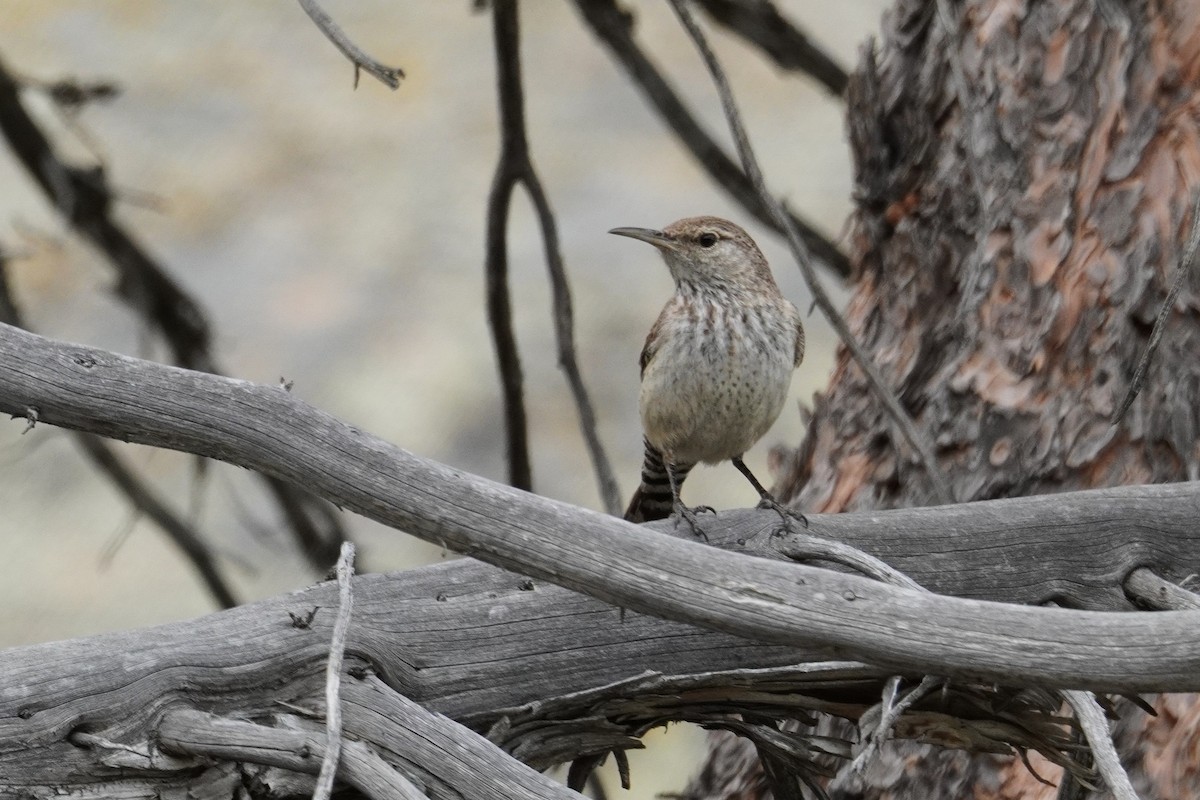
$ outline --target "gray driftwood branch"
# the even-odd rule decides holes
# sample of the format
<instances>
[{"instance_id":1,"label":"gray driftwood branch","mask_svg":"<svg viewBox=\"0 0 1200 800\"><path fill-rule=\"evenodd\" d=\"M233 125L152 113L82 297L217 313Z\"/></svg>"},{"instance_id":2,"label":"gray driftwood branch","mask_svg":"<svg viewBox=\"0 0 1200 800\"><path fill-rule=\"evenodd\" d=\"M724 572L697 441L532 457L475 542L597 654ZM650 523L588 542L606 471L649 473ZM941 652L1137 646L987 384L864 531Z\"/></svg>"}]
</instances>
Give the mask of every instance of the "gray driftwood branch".
<instances>
[{"instance_id":1,"label":"gray driftwood branch","mask_svg":"<svg viewBox=\"0 0 1200 800\"><path fill-rule=\"evenodd\" d=\"M281 389L141 361L0 326L0 409L21 418L209 455L285 477L352 509L516 572L465 559L393 576L369 575L354 579L355 619L346 641L350 692L377 674L392 704L416 704L470 726L534 765L635 744L637 731L671 717L721 723L705 705L714 699L779 712L827 711L854 718L873 702L886 675L931 673L1017 685L1076 686L1099 691L1192 690L1200 687L1200 640L1195 611L1126 613L1149 595L1146 578L1178 583L1200 569L1200 483L1148 486L868 514L813 515L811 532L867 551L936 595L781 560L822 556L819 543L776 535L770 512L728 511L704 520L713 548L588 511L523 493L408 454L312 408ZM0 651L0 772L9 790L45 797L67 788L104 795L109 780L134 781L164 796L195 783L195 761L219 747L240 747L225 720L282 728L280 720L313 717L306 735L320 742L324 664L337 604L335 584L325 584L189 622ZM399 772L393 775L367 756L342 778L373 786L413 782L434 798L460 790L454 764L442 764L437 775L413 772L384 745L409 729L401 727L369 740ZM451 731L483 759L498 754L468 730ZM277 758L304 758L313 772L322 754L302 744ZM1056 602L1093 611L1022 607L983 601ZM946 713L924 710L907 726L935 725ZM527 773L516 773L527 791L549 791ZM268 755L246 750L235 757L262 766ZM226 780L230 767L216 765L204 779ZM875 664L819 664L849 657ZM188 710L216 716L203 727ZM829 548L828 561L844 560L838 548Z\"/></svg>"},{"instance_id":2,"label":"gray driftwood branch","mask_svg":"<svg viewBox=\"0 0 1200 800\"><path fill-rule=\"evenodd\" d=\"M360 514L497 566L558 584L620 607L768 643L813 648L909 673L932 673L960 679L1101 691L1188 691L1200 689L1200 618L1192 611L1134 614L1026 607L924 593L814 567L746 557L690 541L664 537L599 513L534 496L410 454L321 412L280 389L156 364L78 345L55 342L8 326L0 326L0 411L41 422L214 457L291 481ZM813 515L814 534L889 515L848 515L837 521ZM907 512L932 532L948 512L942 508ZM1173 489L1185 493L1192 520L1200 509L1194 485ZM755 515L743 538L760 531L764 515ZM996 513L994 504L977 504L982 518ZM1037 564L1012 551L1026 572ZM1042 525L1040 535L1051 540L1058 534ZM1126 510L1112 505L1110 515L1119 518ZM1158 554L1147 550L1136 567ZM1081 502L1061 495L1050 502Z\"/></svg>"}]
</instances>

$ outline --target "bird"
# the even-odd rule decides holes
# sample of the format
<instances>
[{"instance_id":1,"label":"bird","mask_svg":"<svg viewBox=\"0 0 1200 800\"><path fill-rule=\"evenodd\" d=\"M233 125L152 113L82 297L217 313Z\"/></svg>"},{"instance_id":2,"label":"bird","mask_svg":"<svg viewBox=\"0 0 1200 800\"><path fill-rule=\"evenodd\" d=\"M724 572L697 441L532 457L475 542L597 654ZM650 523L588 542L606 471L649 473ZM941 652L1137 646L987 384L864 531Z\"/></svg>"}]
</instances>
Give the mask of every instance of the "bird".
<instances>
[{"instance_id":1,"label":"bird","mask_svg":"<svg viewBox=\"0 0 1200 800\"><path fill-rule=\"evenodd\" d=\"M713 511L709 506L686 507L680 499L680 487L696 463L717 464L729 460L760 494L759 507L776 510L788 530L793 517L808 525L802 514L779 503L744 464L743 455L765 434L778 417L788 393L793 372L804 358L805 336L800 313L781 292L759 247L739 225L716 216L682 218L660 230L621 226L608 232L649 243L659 250L674 281L675 291L651 328L640 357L641 376L639 410L644 436L644 457L640 482L623 517L630 522L643 522L671 517L687 520L694 532L702 536L695 513Z\"/></svg>"}]
</instances>

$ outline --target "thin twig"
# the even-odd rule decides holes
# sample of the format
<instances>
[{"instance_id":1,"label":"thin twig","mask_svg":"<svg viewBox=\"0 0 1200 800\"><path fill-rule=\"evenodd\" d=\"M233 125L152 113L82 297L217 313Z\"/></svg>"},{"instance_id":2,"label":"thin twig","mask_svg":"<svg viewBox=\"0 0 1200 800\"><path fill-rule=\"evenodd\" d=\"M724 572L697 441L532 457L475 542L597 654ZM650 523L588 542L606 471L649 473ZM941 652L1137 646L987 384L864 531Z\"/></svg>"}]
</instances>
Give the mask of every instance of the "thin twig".
<instances>
[{"instance_id":1,"label":"thin twig","mask_svg":"<svg viewBox=\"0 0 1200 800\"><path fill-rule=\"evenodd\" d=\"M860 750L854 759L840 769L837 776L830 782L829 789L831 793L847 787L848 783L853 777L861 775L880 748L889 738L897 720L917 702L942 683L943 679L926 675L918 685L896 700L901 677L893 676L885 685L883 697L878 707L880 711L879 721L872 731L866 735Z\"/></svg>"},{"instance_id":2,"label":"thin twig","mask_svg":"<svg viewBox=\"0 0 1200 800\"><path fill-rule=\"evenodd\" d=\"M1200 610L1200 595L1159 576L1152 570L1146 567L1137 567L1123 581L1122 587L1128 597L1143 607L1159 610Z\"/></svg>"},{"instance_id":3,"label":"thin twig","mask_svg":"<svg viewBox=\"0 0 1200 800\"><path fill-rule=\"evenodd\" d=\"M809 36L790 22L770 0L697 0L698 4L717 22L755 45L781 68L799 71L811 77L835 95L843 95L849 80L847 72L828 54L812 42Z\"/></svg>"},{"instance_id":4,"label":"thin twig","mask_svg":"<svg viewBox=\"0 0 1200 800\"><path fill-rule=\"evenodd\" d=\"M167 506L144 481L125 465L101 437L85 433L76 433L74 437L91 461L129 500L138 511L144 514L159 527L192 565L215 602L222 608L231 608L239 604L230 586L220 572L215 556L200 534Z\"/></svg>"},{"instance_id":5,"label":"thin twig","mask_svg":"<svg viewBox=\"0 0 1200 800\"><path fill-rule=\"evenodd\" d=\"M1166 321L1185 280L1193 268L1198 247L1200 247L1200 195L1194 205L1191 231L1173 284L1158 313L1149 342L1139 362L1127 394L1113 417L1113 425L1119 424L1143 387L1149 367L1162 336Z\"/></svg>"},{"instance_id":6,"label":"thin twig","mask_svg":"<svg viewBox=\"0 0 1200 800\"><path fill-rule=\"evenodd\" d=\"M111 447L98 435L76 431L73 436L93 463L128 499L135 509L144 514L158 526L176 546L197 572L216 603L223 608L232 608L238 604L232 590L218 568L216 559L200 533L173 512L155 492L121 461ZM0 322L24 328L19 308L8 284L5 253L0 247Z\"/></svg>"},{"instance_id":7,"label":"thin twig","mask_svg":"<svg viewBox=\"0 0 1200 800\"><path fill-rule=\"evenodd\" d=\"M759 164L751 146L726 75L684 0L671 0L671 4L707 66L716 86L746 174L775 219L777 225L786 232L790 248L816 303L862 370L886 410L920 458L939 501L945 504L954 502L953 492L938 466L932 445L919 431L868 355L853 335L821 284L812 267L812 259L802 239L784 208L767 190Z\"/></svg>"},{"instance_id":8,"label":"thin twig","mask_svg":"<svg viewBox=\"0 0 1200 800\"><path fill-rule=\"evenodd\" d=\"M636 44L630 32L632 18L612 0L575 0L580 12L598 38L607 45L618 61L704 171L751 215L777 233L785 234L788 227L780 225L769 206L764 203L746 174L705 131L661 73ZM851 271L849 260L831 241L802 220L785 210L786 215L818 261L840 278L849 278Z\"/></svg>"},{"instance_id":9,"label":"thin twig","mask_svg":"<svg viewBox=\"0 0 1200 800\"><path fill-rule=\"evenodd\" d=\"M513 330L507 274L507 225L513 189L520 183L529 194L539 221L552 292L553 313L559 363L565 373L580 417L580 425L598 481L601 498L608 514L620 514L620 494L611 466L597 433L595 414L579 368L575 352L572 301L551 206L530 157L526 133L520 60L518 7L516 0L497 0L493 11L501 127L501 151L488 202L487 221L487 272L489 317L499 365L504 396L510 482L519 488L531 489L532 485L520 362Z\"/></svg>"},{"instance_id":10,"label":"thin twig","mask_svg":"<svg viewBox=\"0 0 1200 800\"><path fill-rule=\"evenodd\" d=\"M573 332L574 328L572 300L559 245L555 219L541 183L527 158L522 181L533 203L540 223L552 292L552 301L559 365L564 371L578 411L581 428L597 479L600 496L607 514L621 515L621 495L612 467L598 435L595 413L578 364Z\"/></svg>"},{"instance_id":11,"label":"thin twig","mask_svg":"<svg viewBox=\"0 0 1200 800\"><path fill-rule=\"evenodd\" d=\"M22 104L17 81L0 61L0 130L17 158L67 223L102 253L118 275L116 294L163 337L177 365L221 375L221 371L211 351L211 332L204 310L124 228L117 224L109 211L113 194L100 167L92 169L69 165L58 156L48 136L41 130ZM338 544L346 538L343 526L328 504L270 476L259 476L279 505L303 553L313 565L323 570L336 555Z\"/></svg>"},{"instance_id":12,"label":"thin twig","mask_svg":"<svg viewBox=\"0 0 1200 800\"><path fill-rule=\"evenodd\" d=\"M923 588L914 580L877 557L842 542L799 532L791 532L781 537L776 545L779 553L793 560L800 561L818 560L843 565L873 579L896 586L918 590Z\"/></svg>"},{"instance_id":13,"label":"thin twig","mask_svg":"<svg viewBox=\"0 0 1200 800\"><path fill-rule=\"evenodd\" d=\"M339 763L342 746L342 719L340 695L341 675L346 639L349 630L353 599L351 580L354 573L355 546L350 542L343 542L336 569L339 592L339 607L332 634L326 670L325 698L326 704L326 747L316 787L313 793L313 800L328 800L331 794Z\"/></svg>"},{"instance_id":14,"label":"thin twig","mask_svg":"<svg viewBox=\"0 0 1200 800\"><path fill-rule=\"evenodd\" d=\"M1073 710L1087 740L1094 758L1096 767L1109 790L1117 800L1138 800L1138 795L1120 761L1119 756L1113 743L1105 715L1099 704L1091 693L1077 690L1063 690L1061 693Z\"/></svg>"},{"instance_id":15,"label":"thin twig","mask_svg":"<svg viewBox=\"0 0 1200 800\"><path fill-rule=\"evenodd\" d=\"M321 31L354 66L354 87L357 88L360 71L366 71L393 90L397 89L405 75L401 68L387 66L375 60L354 44L340 27L318 4L315 0L299 0L300 5Z\"/></svg>"}]
</instances>

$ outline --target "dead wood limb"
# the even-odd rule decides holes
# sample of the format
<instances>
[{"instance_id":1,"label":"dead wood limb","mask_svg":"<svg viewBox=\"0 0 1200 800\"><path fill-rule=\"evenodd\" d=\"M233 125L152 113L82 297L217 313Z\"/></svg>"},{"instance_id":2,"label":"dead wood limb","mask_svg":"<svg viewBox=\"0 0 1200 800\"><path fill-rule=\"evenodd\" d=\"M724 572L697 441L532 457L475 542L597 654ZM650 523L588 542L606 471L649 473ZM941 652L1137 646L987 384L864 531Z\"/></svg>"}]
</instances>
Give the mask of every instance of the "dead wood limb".
<instances>
[{"instance_id":1,"label":"dead wood limb","mask_svg":"<svg viewBox=\"0 0 1200 800\"><path fill-rule=\"evenodd\" d=\"M1075 690L1064 690L1062 694L1075 713L1077 720L1090 748L1096 767L1108 789L1117 800L1140 800L1121 762L1110 734L1106 715L1091 693Z\"/></svg>"},{"instance_id":2,"label":"dead wood limb","mask_svg":"<svg viewBox=\"0 0 1200 800\"><path fill-rule=\"evenodd\" d=\"M351 581L354 571L355 546L349 542L343 542L336 568L336 573L339 590L339 602L326 665L325 697L326 717L326 744L316 786L313 792L313 800L328 800L331 794L343 746L341 697L341 676L345 650L345 644L352 614L353 595Z\"/></svg>"},{"instance_id":3,"label":"dead wood limb","mask_svg":"<svg viewBox=\"0 0 1200 800\"><path fill-rule=\"evenodd\" d=\"M578 795L517 761L479 735L445 717L430 712L390 689L375 677L367 674L350 680L345 686L346 740L344 774L347 781L374 798L391 797L390 791L402 791L401 796L459 797L540 798L547 800L578 800ZM158 725L154 738L169 753L219 760L211 769L222 769L222 762L251 762L316 775L324 758L325 744L319 730L304 730L303 721L293 717L290 724L268 726L221 717L194 710L169 711Z\"/></svg>"},{"instance_id":4,"label":"dead wood limb","mask_svg":"<svg viewBox=\"0 0 1200 800\"><path fill-rule=\"evenodd\" d=\"M1147 567L1138 567L1128 574L1123 584L1125 591L1135 603L1142 607L1158 610L1200 610L1200 595L1183 587L1179 584L1163 579Z\"/></svg>"},{"instance_id":5,"label":"dead wood limb","mask_svg":"<svg viewBox=\"0 0 1200 800\"><path fill-rule=\"evenodd\" d=\"M1200 688L1200 631L1191 612L1119 614L1022 607L944 597L805 566L747 559L693 542L663 538L616 519L475 478L382 442L274 388L155 364L77 345L56 343L9 326L0 326L0 411L18 415L35 405L42 422L215 457L295 482L360 514L509 570L559 584L618 606L778 645L827 648L901 672L933 673L962 679L1115 692L1182 691ZM910 511L929 524L949 510L988 514L993 507L984 503ZM813 531L819 533L827 518L814 516ZM1196 502L1192 483L1179 490ZM1058 495L1052 502L1070 502L1070 495Z\"/></svg>"}]
</instances>

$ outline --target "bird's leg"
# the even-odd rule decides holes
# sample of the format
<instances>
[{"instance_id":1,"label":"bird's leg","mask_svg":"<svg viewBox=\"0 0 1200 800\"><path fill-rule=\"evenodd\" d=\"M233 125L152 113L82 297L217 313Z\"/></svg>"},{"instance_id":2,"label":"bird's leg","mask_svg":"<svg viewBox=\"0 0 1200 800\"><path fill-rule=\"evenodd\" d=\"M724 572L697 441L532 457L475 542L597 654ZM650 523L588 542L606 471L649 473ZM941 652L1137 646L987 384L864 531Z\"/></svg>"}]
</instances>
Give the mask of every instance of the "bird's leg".
<instances>
[{"instance_id":1,"label":"bird's leg","mask_svg":"<svg viewBox=\"0 0 1200 800\"><path fill-rule=\"evenodd\" d=\"M705 512L716 513L711 506L698 506L693 509L684 505L681 500L679 482L677 478L674 459L668 454L664 454L664 463L672 492L673 508L675 519L675 526L678 527L680 519L687 521L694 535L708 542L708 537L699 527L696 514Z\"/></svg>"},{"instance_id":2,"label":"bird's leg","mask_svg":"<svg viewBox=\"0 0 1200 800\"><path fill-rule=\"evenodd\" d=\"M759 494L761 498L757 508L774 510L781 518L784 530L788 532L792 531L792 519L799 519L807 529L809 520L800 512L787 507L777 501L769 491L765 489L742 460L741 455L731 459L733 464L747 479Z\"/></svg>"}]
</instances>

